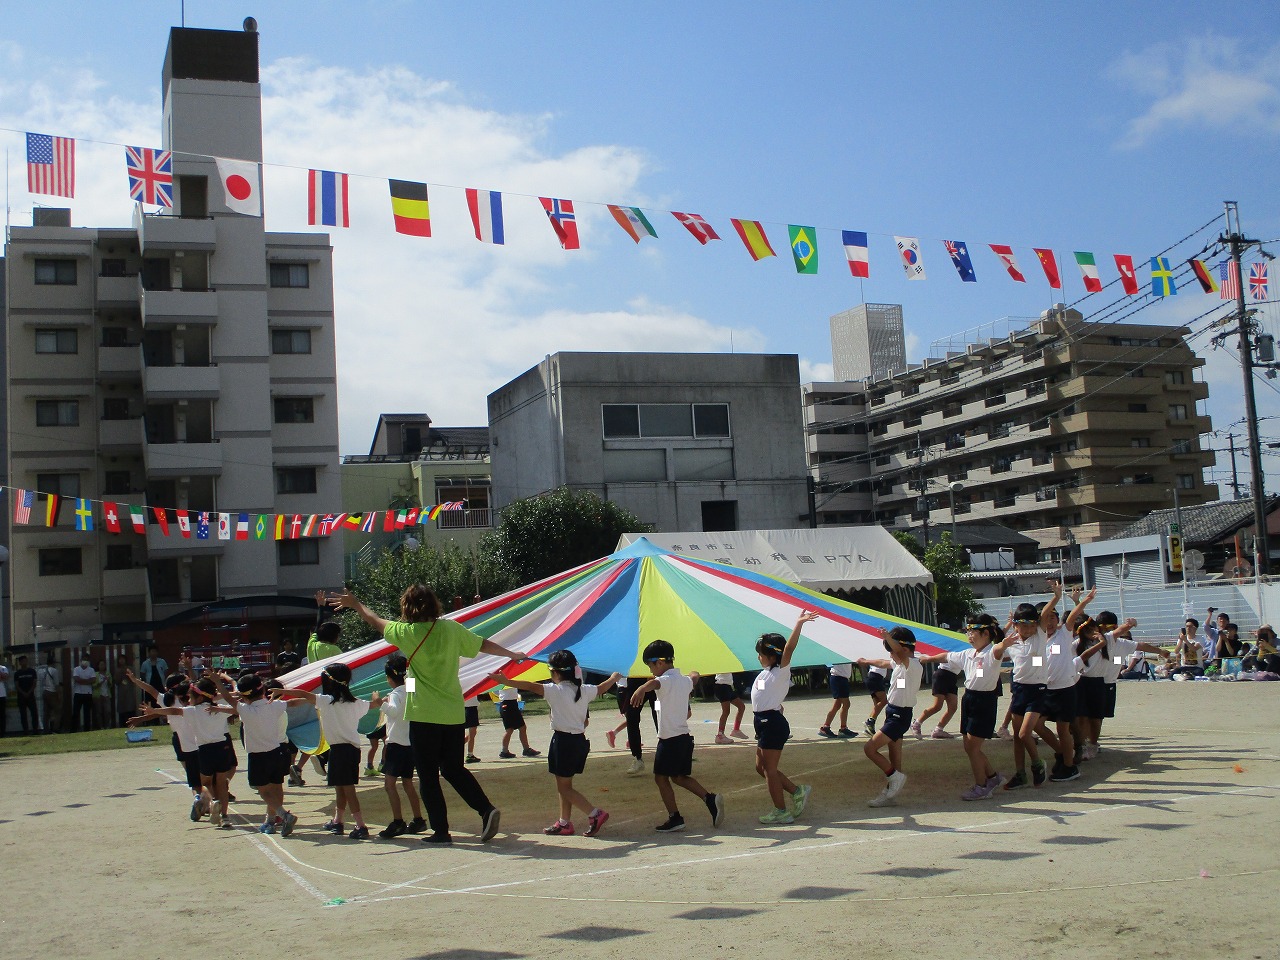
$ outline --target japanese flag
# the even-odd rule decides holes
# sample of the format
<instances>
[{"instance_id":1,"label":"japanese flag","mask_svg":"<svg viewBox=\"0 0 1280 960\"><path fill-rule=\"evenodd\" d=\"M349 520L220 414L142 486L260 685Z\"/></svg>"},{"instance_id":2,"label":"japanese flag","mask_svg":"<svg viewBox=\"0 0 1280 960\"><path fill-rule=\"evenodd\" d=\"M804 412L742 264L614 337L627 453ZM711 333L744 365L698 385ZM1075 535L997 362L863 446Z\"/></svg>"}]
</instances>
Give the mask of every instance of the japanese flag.
<instances>
[{"instance_id":1,"label":"japanese flag","mask_svg":"<svg viewBox=\"0 0 1280 960\"><path fill-rule=\"evenodd\" d=\"M221 158L215 158L224 189L224 200L227 207L231 211L252 216L262 217L260 166L254 162Z\"/></svg>"}]
</instances>

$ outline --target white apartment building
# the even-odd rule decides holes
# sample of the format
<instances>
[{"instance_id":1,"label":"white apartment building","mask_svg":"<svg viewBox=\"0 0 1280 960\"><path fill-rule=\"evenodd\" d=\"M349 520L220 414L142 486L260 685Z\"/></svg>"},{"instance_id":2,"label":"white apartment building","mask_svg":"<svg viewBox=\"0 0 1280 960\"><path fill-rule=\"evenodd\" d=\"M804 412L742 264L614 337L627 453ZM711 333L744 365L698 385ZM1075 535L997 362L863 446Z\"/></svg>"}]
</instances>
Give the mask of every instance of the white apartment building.
<instances>
[{"instance_id":1,"label":"white apartment building","mask_svg":"<svg viewBox=\"0 0 1280 960\"><path fill-rule=\"evenodd\" d=\"M331 249L326 234L266 234L263 219L228 211L213 156L262 160L261 104L257 33L174 28L163 68L163 147L174 151L174 207L159 214L136 213L131 227L70 227L70 211L38 208L32 227L13 227L7 247L8 486L94 500L198 511L307 514L334 512L340 503ZM342 543L322 539L225 541L165 537L153 521L145 537L127 533L77 532L67 506L56 528L15 524L10 503L10 642L30 643L36 623L51 633L43 641L97 626L111 640L113 624L134 624L156 621L224 597L302 597L342 581Z\"/></svg>"}]
</instances>

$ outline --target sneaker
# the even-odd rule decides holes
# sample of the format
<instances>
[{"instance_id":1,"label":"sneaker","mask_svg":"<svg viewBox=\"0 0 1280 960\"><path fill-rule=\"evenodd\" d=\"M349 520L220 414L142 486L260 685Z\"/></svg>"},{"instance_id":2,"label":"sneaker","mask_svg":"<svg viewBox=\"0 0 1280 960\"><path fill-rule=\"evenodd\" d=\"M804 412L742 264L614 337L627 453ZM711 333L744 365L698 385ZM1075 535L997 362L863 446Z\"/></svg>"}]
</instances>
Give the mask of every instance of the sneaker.
<instances>
[{"instance_id":1,"label":"sneaker","mask_svg":"<svg viewBox=\"0 0 1280 960\"><path fill-rule=\"evenodd\" d=\"M764 815L758 819L762 824L773 825L781 825L794 823L795 819L792 813L784 809L775 809Z\"/></svg>"},{"instance_id":2,"label":"sneaker","mask_svg":"<svg viewBox=\"0 0 1280 960\"><path fill-rule=\"evenodd\" d=\"M257 829L259 833L264 835L275 834L276 829L274 821L267 821L259 825Z\"/></svg>"},{"instance_id":3,"label":"sneaker","mask_svg":"<svg viewBox=\"0 0 1280 960\"><path fill-rule=\"evenodd\" d=\"M352 840L361 841L369 839L370 833L367 826L357 826L351 830L348 836Z\"/></svg>"},{"instance_id":4,"label":"sneaker","mask_svg":"<svg viewBox=\"0 0 1280 960\"><path fill-rule=\"evenodd\" d=\"M1038 788L1045 782L1046 776L1046 768L1043 761L1036 761L1031 764L1033 786Z\"/></svg>"},{"instance_id":5,"label":"sneaker","mask_svg":"<svg viewBox=\"0 0 1280 960\"><path fill-rule=\"evenodd\" d=\"M721 733L717 733L714 739L714 743L723 745L726 744L733 744L734 742L731 738Z\"/></svg>"},{"instance_id":6,"label":"sneaker","mask_svg":"<svg viewBox=\"0 0 1280 960\"><path fill-rule=\"evenodd\" d=\"M723 795L708 793L704 801L712 817L712 825L718 827L722 824L725 814Z\"/></svg>"},{"instance_id":7,"label":"sneaker","mask_svg":"<svg viewBox=\"0 0 1280 960\"><path fill-rule=\"evenodd\" d=\"M1070 766L1065 766L1060 770L1055 772L1050 778L1053 782L1065 782L1078 779L1080 775L1078 766L1074 765Z\"/></svg>"},{"instance_id":8,"label":"sneaker","mask_svg":"<svg viewBox=\"0 0 1280 960\"><path fill-rule=\"evenodd\" d=\"M812 791L811 785L805 784L797 785L796 789L790 796L790 810L794 817L798 818L803 814Z\"/></svg>"},{"instance_id":9,"label":"sneaker","mask_svg":"<svg viewBox=\"0 0 1280 960\"><path fill-rule=\"evenodd\" d=\"M286 812L283 817L283 821L280 830L280 835L283 837L289 837L298 821L297 816L290 812Z\"/></svg>"},{"instance_id":10,"label":"sneaker","mask_svg":"<svg viewBox=\"0 0 1280 960\"><path fill-rule=\"evenodd\" d=\"M840 728L838 732L838 737L850 739L855 738L860 734L848 728Z\"/></svg>"},{"instance_id":11,"label":"sneaker","mask_svg":"<svg viewBox=\"0 0 1280 960\"><path fill-rule=\"evenodd\" d=\"M1097 758L1098 753L1098 746L1094 743L1085 743L1083 750L1083 759L1087 761Z\"/></svg>"},{"instance_id":12,"label":"sneaker","mask_svg":"<svg viewBox=\"0 0 1280 960\"><path fill-rule=\"evenodd\" d=\"M1078 744L1074 749L1072 766L1078 766L1080 762L1084 759L1084 748Z\"/></svg>"},{"instance_id":13,"label":"sneaker","mask_svg":"<svg viewBox=\"0 0 1280 960\"><path fill-rule=\"evenodd\" d=\"M371 766L367 766L364 771L363 776L366 778L371 778L377 776L378 772L375 768Z\"/></svg>"},{"instance_id":14,"label":"sneaker","mask_svg":"<svg viewBox=\"0 0 1280 960\"><path fill-rule=\"evenodd\" d=\"M742 731L740 727L734 727L730 732L730 736L736 739L749 739L749 735L743 731Z\"/></svg>"},{"instance_id":15,"label":"sneaker","mask_svg":"<svg viewBox=\"0 0 1280 960\"><path fill-rule=\"evenodd\" d=\"M200 798L195 798L193 800L190 812L190 820L193 822L198 822L202 815L202 804Z\"/></svg>"},{"instance_id":16,"label":"sneaker","mask_svg":"<svg viewBox=\"0 0 1280 960\"><path fill-rule=\"evenodd\" d=\"M479 757L473 754L467 754L464 759L464 762L470 764L481 762Z\"/></svg>"},{"instance_id":17,"label":"sneaker","mask_svg":"<svg viewBox=\"0 0 1280 960\"><path fill-rule=\"evenodd\" d=\"M344 831L344 827L342 823L332 820L323 825L321 829L324 831L334 835L341 835Z\"/></svg>"},{"instance_id":18,"label":"sneaker","mask_svg":"<svg viewBox=\"0 0 1280 960\"><path fill-rule=\"evenodd\" d=\"M230 830L234 829L233 825L228 817L224 817L219 824L219 828L223 830Z\"/></svg>"},{"instance_id":19,"label":"sneaker","mask_svg":"<svg viewBox=\"0 0 1280 960\"><path fill-rule=\"evenodd\" d=\"M532 748L526 748L522 750L522 757L529 758L540 756L541 752Z\"/></svg>"},{"instance_id":20,"label":"sneaker","mask_svg":"<svg viewBox=\"0 0 1280 960\"><path fill-rule=\"evenodd\" d=\"M234 803L237 799L235 795L231 793L227 793L227 799L229 803Z\"/></svg>"},{"instance_id":21,"label":"sneaker","mask_svg":"<svg viewBox=\"0 0 1280 960\"><path fill-rule=\"evenodd\" d=\"M959 797L963 801L977 801L989 797L992 793L983 785L974 784Z\"/></svg>"},{"instance_id":22,"label":"sneaker","mask_svg":"<svg viewBox=\"0 0 1280 960\"><path fill-rule=\"evenodd\" d=\"M644 772L644 764L641 758L633 758L631 763L627 771L627 775L637 775Z\"/></svg>"},{"instance_id":23,"label":"sneaker","mask_svg":"<svg viewBox=\"0 0 1280 960\"><path fill-rule=\"evenodd\" d=\"M311 761L313 768L322 775L326 775L326 763L318 756L312 756Z\"/></svg>"},{"instance_id":24,"label":"sneaker","mask_svg":"<svg viewBox=\"0 0 1280 960\"><path fill-rule=\"evenodd\" d=\"M572 822L564 823L557 820L543 830L543 834L557 836L566 836L575 834L575 829Z\"/></svg>"},{"instance_id":25,"label":"sneaker","mask_svg":"<svg viewBox=\"0 0 1280 960\"><path fill-rule=\"evenodd\" d=\"M900 792L905 785L907 778L905 774L900 771L896 771L888 778L886 787L890 799L895 798Z\"/></svg>"},{"instance_id":26,"label":"sneaker","mask_svg":"<svg viewBox=\"0 0 1280 960\"><path fill-rule=\"evenodd\" d=\"M824 725L819 728L818 733L819 736L825 738L830 738L834 739L837 735L833 732L829 726Z\"/></svg>"},{"instance_id":27,"label":"sneaker","mask_svg":"<svg viewBox=\"0 0 1280 960\"><path fill-rule=\"evenodd\" d=\"M1007 726L1001 726L997 732L999 738L1006 741L1011 741L1015 738Z\"/></svg>"},{"instance_id":28,"label":"sneaker","mask_svg":"<svg viewBox=\"0 0 1280 960\"><path fill-rule=\"evenodd\" d=\"M221 815L219 809L215 807L209 811L209 821L210 825L216 827L220 825Z\"/></svg>"},{"instance_id":29,"label":"sneaker","mask_svg":"<svg viewBox=\"0 0 1280 960\"><path fill-rule=\"evenodd\" d=\"M407 824L401 819L393 819L385 828L378 833L379 837L386 839L391 839L401 835L407 832Z\"/></svg>"},{"instance_id":30,"label":"sneaker","mask_svg":"<svg viewBox=\"0 0 1280 960\"><path fill-rule=\"evenodd\" d=\"M1003 790L1010 791L1026 787L1028 783L1024 770L1019 770L1003 784Z\"/></svg>"},{"instance_id":31,"label":"sneaker","mask_svg":"<svg viewBox=\"0 0 1280 960\"><path fill-rule=\"evenodd\" d=\"M606 740L610 748L616 748L616 742L617 732L613 730L608 730L605 734Z\"/></svg>"},{"instance_id":32,"label":"sneaker","mask_svg":"<svg viewBox=\"0 0 1280 960\"><path fill-rule=\"evenodd\" d=\"M450 845L452 842L451 835L447 833L437 832L421 838L422 843L437 845Z\"/></svg>"},{"instance_id":33,"label":"sneaker","mask_svg":"<svg viewBox=\"0 0 1280 960\"><path fill-rule=\"evenodd\" d=\"M947 731L940 727L936 727L931 733L931 739L940 740L945 740L954 739L955 735Z\"/></svg>"},{"instance_id":34,"label":"sneaker","mask_svg":"<svg viewBox=\"0 0 1280 960\"><path fill-rule=\"evenodd\" d=\"M587 829L583 834L587 837L596 837L609 818L609 812L600 809L596 814L588 815L589 825Z\"/></svg>"},{"instance_id":35,"label":"sneaker","mask_svg":"<svg viewBox=\"0 0 1280 960\"><path fill-rule=\"evenodd\" d=\"M911 723L909 730L910 734L916 739L920 741L923 737L920 721L916 720Z\"/></svg>"},{"instance_id":36,"label":"sneaker","mask_svg":"<svg viewBox=\"0 0 1280 960\"><path fill-rule=\"evenodd\" d=\"M864 730L867 736L873 736L875 733L875 722L874 718L868 718L864 724Z\"/></svg>"},{"instance_id":37,"label":"sneaker","mask_svg":"<svg viewBox=\"0 0 1280 960\"><path fill-rule=\"evenodd\" d=\"M868 802L868 806L876 808L888 806L893 804L893 799L890 795L888 785L877 796Z\"/></svg>"},{"instance_id":38,"label":"sneaker","mask_svg":"<svg viewBox=\"0 0 1280 960\"><path fill-rule=\"evenodd\" d=\"M417 834L421 833L426 829L427 825L426 821L420 817L416 817L408 822L404 832L408 834Z\"/></svg>"},{"instance_id":39,"label":"sneaker","mask_svg":"<svg viewBox=\"0 0 1280 960\"><path fill-rule=\"evenodd\" d=\"M503 750L498 754L499 758L504 759L511 759L515 758L515 754L507 750Z\"/></svg>"},{"instance_id":40,"label":"sneaker","mask_svg":"<svg viewBox=\"0 0 1280 960\"><path fill-rule=\"evenodd\" d=\"M672 832L683 831L685 826L685 822L682 816L677 813L669 816L667 820L660 824L655 829L659 832Z\"/></svg>"},{"instance_id":41,"label":"sneaker","mask_svg":"<svg viewBox=\"0 0 1280 960\"><path fill-rule=\"evenodd\" d=\"M482 822L482 830L480 836L480 842L486 843L493 838L499 828L500 820L500 812L497 807L492 807L484 816Z\"/></svg>"},{"instance_id":42,"label":"sneaker","mask_svg":"<svg viewBox=\"0 0 1280 960\"><path fill-rule=\"evenodd\" d=\"M986 781L985 787L988 798L996 792L1000 787L1006 783L1006 778L998 772Z\"/></svg>"}]
</instances>

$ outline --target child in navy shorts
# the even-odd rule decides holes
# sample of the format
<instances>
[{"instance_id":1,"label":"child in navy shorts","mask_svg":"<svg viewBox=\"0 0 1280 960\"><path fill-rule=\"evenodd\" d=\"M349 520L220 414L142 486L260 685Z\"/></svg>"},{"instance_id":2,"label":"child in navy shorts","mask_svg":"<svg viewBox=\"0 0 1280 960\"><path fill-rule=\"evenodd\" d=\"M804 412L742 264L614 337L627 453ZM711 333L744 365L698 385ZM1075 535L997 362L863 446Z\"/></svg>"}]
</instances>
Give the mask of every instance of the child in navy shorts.
<instances>
[{"instance_id":1,"label":"child in navy shorts","mask_svg":"<svg viewBox=\"0 0 1280 960\"><path fill-rule=\"evenodd\" d=\"M906 783L906 776L902 769L901 739L909 730L923 669L915 654L916 638L908 628L896 627L883 634L883 641L890 658L886 660L869 660L861 657L857 662L863 668L874 667L890 671L884 723L864 747L864 753L886 776L885 786L878 796L868 802L868 806L879 807L891 804ZM886 749L887 757L880 754L881 749Z\"/></svg>"},{"instance_id":2,"label":"child in navy shorts","mask_svg":"<svg viewBox=\"0 0 1280 960\"><path fill-rule=\"evenodd\" d=\"M834 738L840 737L849 738L857 737L856 733L848 728L848 714L850 707L850 685L853 664L849 662L832 664L829 670L829 688L833 702L823 723L818 732L821 737ZM838 712L840 725L837 732L832 731L831 725Z\"/></svg>"},{"instance_id":3,"label":"child in navy shorts","mask_svg":"<svg viewBox=\"0 0 1280 960\"><path fill-rule=\"evenodd\" d=\"M392 820L378 835L386 840L405 834L419 834L428 827L422 815L420 799L414 784L414 754L410 739L410 726L405 714L407 695L405 684L408 668L407 657L397 652L387 658L383 668L391 689L385 698L376 690L371 697L370 706L372 710L381 710L385 719L386 735L382 768L384 787L391 808ZM413 817L407 824L403 817L397 783L398 781L412 810Z\"/></svg>"},{"instance_id":4,"label":"child in navy shorts","mask_svg":"<svg viewBox=\"0 0 1280 960\"><path fill-rule=\"evenodd\" d=\"M760 822L768 825L789 824L803 813L812 789L810 785L796 785L779 768L781 752L790 734L790 729L782 708L791 684L790 663L801 634L803 625L817 619L818 613L806 610L801 612L789 637L785 640L777 633L763 634L757 642L756 651L762 669L753 682L751 695L757 741L756 771L765 779L773 806L771 811L760 817Z\"/></svg>"},{"instance_id":5,"label":"child in navy shorts","mask_svg":"<svg viewBox=\"0 0 1280 960\"><path fill-rule=\"evenodd\" d=\"M721 707L721 712L718 731L714 742L718 744L732 744L734 739L746 739L747 735L740 728L746 705L734 687L733 673L719 673L715 675L713 692ZM736 714L730 737L726 735L725 730L731 707L736 708Z\"/></svg>"}]
</instances>

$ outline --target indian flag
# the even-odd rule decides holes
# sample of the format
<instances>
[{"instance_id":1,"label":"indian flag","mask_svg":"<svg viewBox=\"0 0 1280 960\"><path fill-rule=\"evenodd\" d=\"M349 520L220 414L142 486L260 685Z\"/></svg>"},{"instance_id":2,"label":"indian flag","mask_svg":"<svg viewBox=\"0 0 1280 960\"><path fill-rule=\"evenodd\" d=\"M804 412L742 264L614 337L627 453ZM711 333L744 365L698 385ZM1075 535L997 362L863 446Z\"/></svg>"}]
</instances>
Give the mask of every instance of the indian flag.
<instances>
[{"instance_id":1,"label":"indian flag","mask_svg":"<svg viewBox=\"0 0 1280 960\"><path fill-rule=\"evenodd\" d=\"M776 255L769 242L760 222L735 219L731 219L732 225L754 261L758 261L764 258L772 257Z\"/></svg>"},{"instance_id":2,"label":"indian flag","mask_svg":"<svg viewBox=\"0 0 1280 960\"><path fill-rule=\"evenodd\" d=\"M1099 292L1103 289L1094 255L1090 252L1081 252L1077 251L1074 255L1080 269L1085 289L1089 292Z\"/></svg>"},{"instance_id":3,"label":"indian flag","mask_svg":"<svg viewBox=\"0 0 1280 960\"><path fill-rule=\"evenodd\" d=\"M645 236L657 238L656 232L639 207L626 207L609 204L608 209L614 218L626 233L637 243Z\"/></svg>"}]
</instances>

